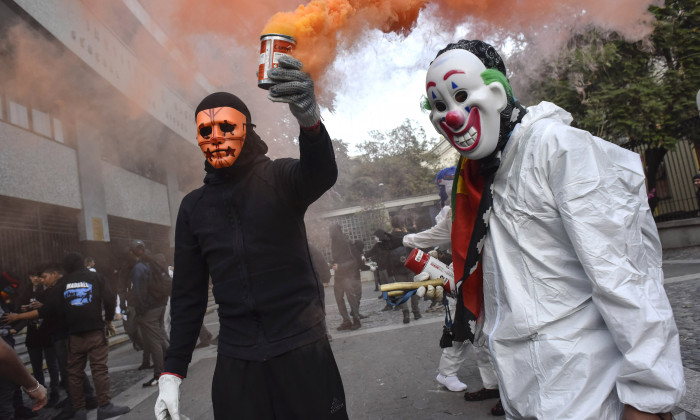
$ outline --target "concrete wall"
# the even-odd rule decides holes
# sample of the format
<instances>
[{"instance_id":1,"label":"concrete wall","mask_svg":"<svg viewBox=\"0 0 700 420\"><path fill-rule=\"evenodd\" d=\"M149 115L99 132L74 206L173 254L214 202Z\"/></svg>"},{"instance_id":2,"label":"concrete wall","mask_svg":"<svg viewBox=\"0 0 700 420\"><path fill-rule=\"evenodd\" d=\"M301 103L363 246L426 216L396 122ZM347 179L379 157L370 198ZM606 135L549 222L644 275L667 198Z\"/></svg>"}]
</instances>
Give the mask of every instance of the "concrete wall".
<instances>
[{"instance_id":1,"label":"concrete wall","mask_svg":"<svg viewBox=\"0 0 700 420\"><path fill-rule=\"evenodd\" d=\"M683 248L693 246L700 246L700 218L692 218L658 223L657 226L663 249Z\"/></svg>"},{"instance_id":2,"label":"concrete wall","mask_svg":"<svg viewBox=\"0 0 700 420\"><path fill-rule=\"evenodd\" d=\"M0 195L2 195L77 209L82 208L81 200L76 151L59 143L6 123L0 121Z\"/></svg>"},{"instance_id":3,"label":"concrete wall","mask_svg":"<svg viewBox=\"0 0 700 420\"><path fill-rule=\"evenodd\" d=\"M167 187L164 185L140 176L124 169L103 162L103 174L107 213L114 216L167 226L171 225L171 216L169 206Z\"/></svg>"}]
</instances>

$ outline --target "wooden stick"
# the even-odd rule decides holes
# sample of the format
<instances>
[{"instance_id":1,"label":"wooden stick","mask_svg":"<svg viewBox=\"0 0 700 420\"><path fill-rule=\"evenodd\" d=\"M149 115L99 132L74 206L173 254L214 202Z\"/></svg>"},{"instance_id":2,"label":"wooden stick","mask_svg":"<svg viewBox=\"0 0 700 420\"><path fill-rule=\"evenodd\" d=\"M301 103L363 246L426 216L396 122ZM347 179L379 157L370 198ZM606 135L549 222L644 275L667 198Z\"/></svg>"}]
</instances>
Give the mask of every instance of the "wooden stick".
<instances>
[{"instance_id":1,"label":"wooden stick","mask_svg":"<svg viewBox=\"0 0 700 420\"><path fill-rule=\"evenodd\" d=\"M435 286L443 286L443 278L433 279L424 281L416 282L404 282L392 283L381 285L381 292L388 291L386 292L400 290L407 291L417 289L422 286L426 286L430 285Z\"/></svg>"}]
</instances>

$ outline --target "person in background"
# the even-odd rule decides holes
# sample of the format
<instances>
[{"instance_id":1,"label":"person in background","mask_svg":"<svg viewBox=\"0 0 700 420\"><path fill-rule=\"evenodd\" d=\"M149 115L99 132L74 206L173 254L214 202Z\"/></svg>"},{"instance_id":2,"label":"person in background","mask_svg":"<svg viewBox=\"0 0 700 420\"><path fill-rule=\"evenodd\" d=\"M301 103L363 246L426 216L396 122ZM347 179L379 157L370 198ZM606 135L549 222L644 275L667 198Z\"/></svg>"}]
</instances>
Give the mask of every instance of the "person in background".
<instances>
[{"instance_id":1,"label":"person in background","mask_svg":"<svg viewBox=\"0 0 700 420\"><path fill-rule=\"evenodd\" d=\"M60 384L58 363L52 341L52 321L39 318L27 322L27 329L25 343L32 367L33 375L41 385L46 386L43 370L43 364L45 359L50 379L50 394L47 406L52 407L58 403L60 395L59 390ZM45 300L45 288L41 280L41 268L37 267L28 275L28 281L21 287L17 304L20 312L27 312L42 307Z\"/></svg>"},{"instance_id":2,"label":"person in background","mask_svg":"<svg viewBox=\"0 0 700 420\"><path fill-rule=\"evenodd\" d=\"M20 314L8 314L9 319L63 318L68 328L68 354L66 368L68 375L68 391L71 404L72 418L79 420L87 419L87 400L90 390L86 392L85 383L87 379L85 373L86 364L88 359L97 394L97 419L106 419L130 412L129 407L117 406L111 403L110 390L110 381L107 362L109 348L108 337L117 333L111 323L114 313L115 300L109 285L102 276L88 270L84 263L84 258L81 254L73 252L66 255L61 263L64 275L59 275L47 282L52 290L54 299L48 299L40 308ZM42 277L56 270L50 263L42 271ZM55 283L60 279L60 284Z\"/></svg>"},{"instance_id":3,"label":"person in background","mask_svg":"<svg viewBox=\"0 0 700 420\"><path fill-rule=\"evenodd\" d=\"M135 263L131 270L131 292L128 298L128 304L134 311L134 321L137 326L142 342L144 352L148 352L153 361L153 378L142 384L143 387L157 386L159 377L164 369L164 359L168 344L168 338L164 328L164 317L167 300L157 300L149 291L149 284L154 274L153 270L146 260L146 248L144 242L140 240L132 240L130 247L130 254ZM146 353L144 353L143 363L148 362Z\"/></svg>"},{"instance_id":4,"label":"person in background","mask_svg":"<svg viewBox=\"0 0 700 420\"><path fill-rule=\"evenodd\" d=\"M398 215L393 215L390 220L392 231L388 233L388 238L381 242L379 246L389 253L388 273L392 279L392 282L412 282L414 275L404 265L409 252L407 248L403 245L403 237L407 234L404 219ZM419 320L422 316L420 312L419 303L420 298L414 293L410 298L411 310L408 309L405 302L400 304L399 307L402 311L404 324L410 323L410 313L412 310L415 320Z\"/></svg>"},{"instance_id":5,"label":"person in background","mask_svg":"<svg viewBox=\"0 0 700 420\"><path fill-rule=\"evenodd\" d=\"M693 175L693 183L696 189L696 198L698 206L698 214L700 214L700 173Z\"/></svg>"},{"instance_id":6,"label":"person in background","mask_svg":"<svg viewBox=\"0 0 700 420\"><path fill-rule=\"evenodd\" d=\"M359 307L360 301L357 291L357 277L359 277L359 269L357 265L357 260L353 254L352 245L343 233L340 225L334 224L329 227L329 233L331 244L331 253L333 261L334 279L334 294L342 320L341 324L337 328L338 331L349 330L356 330L361 327L361 323L359 315ZM346 296L350 307L350 313L348 314L347 307L345 303Z\"/></svg>"}]
</instances>

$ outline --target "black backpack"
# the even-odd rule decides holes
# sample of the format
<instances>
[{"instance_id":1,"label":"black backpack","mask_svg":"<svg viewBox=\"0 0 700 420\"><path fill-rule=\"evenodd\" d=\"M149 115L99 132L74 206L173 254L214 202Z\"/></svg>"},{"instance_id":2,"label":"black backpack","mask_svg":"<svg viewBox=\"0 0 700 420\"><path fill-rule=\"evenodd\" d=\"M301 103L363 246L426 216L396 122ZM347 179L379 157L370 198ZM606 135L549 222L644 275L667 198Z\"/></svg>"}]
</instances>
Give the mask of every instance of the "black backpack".
<instances>
[{"instance_id":1,"label":"black backpack","mask_svg":"<svg viewBox=\"0 0 700 420\"><path fill-rule=\"evenodd\" d=\"M151 276L148 286L148 293L158 304L165 304L170 296L172 291L172 280L168 272L168 270L153 260L148 260L147 264L150 266Z\"/></svg>"}]
</instances>

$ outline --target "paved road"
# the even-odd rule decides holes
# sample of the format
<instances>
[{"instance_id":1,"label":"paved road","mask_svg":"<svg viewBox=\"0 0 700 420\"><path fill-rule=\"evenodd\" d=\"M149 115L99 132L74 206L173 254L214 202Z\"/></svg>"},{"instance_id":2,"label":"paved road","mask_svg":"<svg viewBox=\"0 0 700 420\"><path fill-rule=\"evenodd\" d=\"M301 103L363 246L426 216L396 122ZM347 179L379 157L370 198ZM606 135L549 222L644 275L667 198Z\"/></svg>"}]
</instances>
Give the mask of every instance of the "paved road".
<instances>
[{"instance_id":1,"label":"paved road","mask_svg":"<svg viewBox=\"0 0 700 420\"><path fill-rule=\"evenodd\" d=\"M331 288L326 288L327 310L327 322L333 338L332 347L344 381L350 419L443 419L459 417L477 420L494 418L488 412L496 400L481 402L465 402L461 393L449 392L435 382L436 368L441 353L438 345L444 313L425 313L422 319L403 324L401 311L383 312L384 303L378 299L372 283L364 283L360 312L369 316L358 331L336 332L340 319ZM676 420L700 419L700 350L697 340L700 333L700 313L698 299L700 288L700 259L690 261L685 254L686 260L665 261L666 289L674 310L681 338L682 353L689 391L676 412ZM151 373L135 370L140 363L140 353L135 352L128 343L112 349L110 353L110 372L114 402L131 406L133 411L120 419L150 419L158 388L142 388L140 384L151 377ZM216 354L215 346L196 350L188 378L183 382L181 402L183 412L193 419L213 419L210 407L210 389ZM458 374L471 390L478 390L480 386L478 371L473 363L466 362ZM205 323L215 335L218 330L216 311L205 317ZM53 410L45 410L40 418L49 418ZM428 302L421 302L421 310L427 308ZM89 417L95 419L95 411L91 411Z\"/></svg>"}]
</instances>

